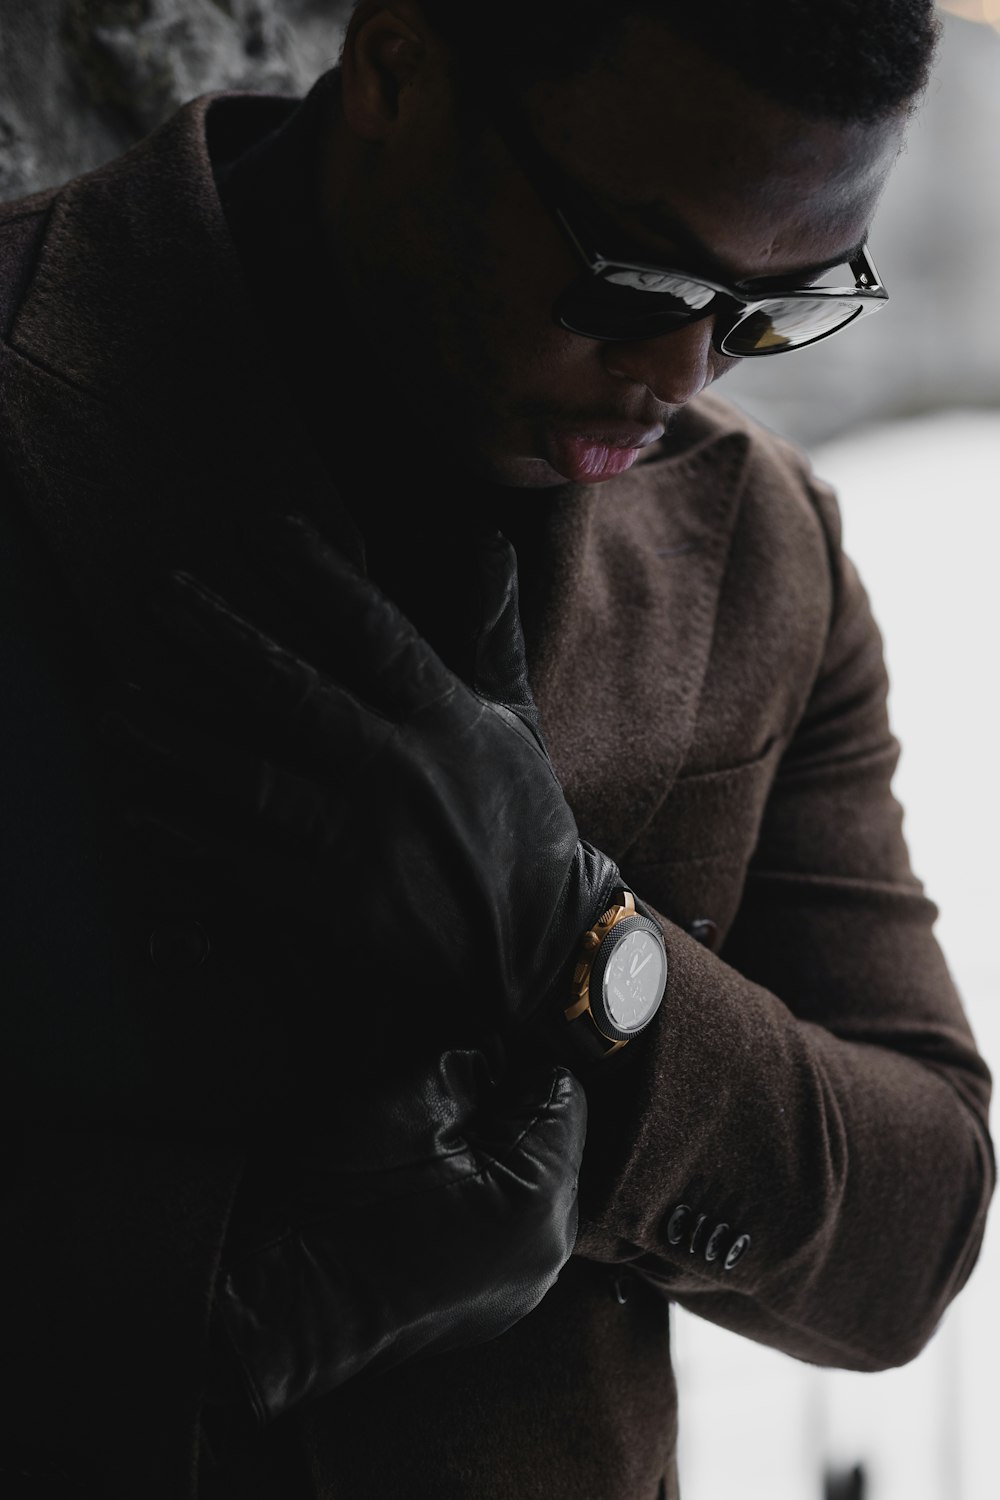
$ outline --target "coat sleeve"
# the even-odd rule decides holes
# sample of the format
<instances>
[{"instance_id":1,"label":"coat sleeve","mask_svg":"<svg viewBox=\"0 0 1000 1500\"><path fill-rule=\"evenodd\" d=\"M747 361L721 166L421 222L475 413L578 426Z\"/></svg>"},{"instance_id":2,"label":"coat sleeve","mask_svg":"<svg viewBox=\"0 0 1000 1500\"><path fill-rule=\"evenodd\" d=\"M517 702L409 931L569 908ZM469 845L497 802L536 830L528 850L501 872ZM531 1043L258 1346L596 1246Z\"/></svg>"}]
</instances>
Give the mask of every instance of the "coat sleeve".
<instances>
[{"instance_id":1,"label":"coat sleeve","mask_svg":"<svg viewBox=\"0 0 1000 1500\"><path fill-rule=\"evenodd\" d=\"M806 1361L849 1369L876 1370L906 1363L923 1348L975 1264L996 1172L988 1125L990 1080L932 929L937 912L911 871L899 807L889 787L899 752L888 723L882 642L855 570L840 548L837 510L829 490L815 488L828 537L835 597L824 658L804 713L778 767L738 912L720 956L709 952L663 915L654 880L635 889L662 923L670 964L668 994L653 1025L620 1068L592 1088L588 1149L581 1181L581 1229L575 1253L601 1260L630 1262L691 1312Z\"/></svg>"}]
</instances>

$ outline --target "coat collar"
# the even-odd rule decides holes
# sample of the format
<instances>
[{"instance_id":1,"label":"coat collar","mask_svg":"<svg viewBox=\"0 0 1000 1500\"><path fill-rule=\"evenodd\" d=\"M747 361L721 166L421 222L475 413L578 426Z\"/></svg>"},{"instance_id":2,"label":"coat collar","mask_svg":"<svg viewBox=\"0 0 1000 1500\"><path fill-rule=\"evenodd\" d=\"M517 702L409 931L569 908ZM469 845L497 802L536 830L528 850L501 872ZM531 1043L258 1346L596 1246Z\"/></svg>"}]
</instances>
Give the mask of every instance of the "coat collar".
<instances>
[{"instance_id":1,"label":"coat collar","mask_svg":"<svg viewBox=\"0 0 1000 1500\"><path fill-rule=\"evenodd\" d=\"M287 507L308 512L347 554L363 565L363 540L296 414L287 384L262 356L252 301L221 205L210 153L231 153L283 126L307 121L323 101L322 78L304 101L228 92L198 98L115 162L69 184L54 196L38 262L9 338L17 359L4 414L7 441L23 492L115 673L140 678L146 645L137 607L154 569L180 563L226 587L227 541L259 507ZM584 835L614 854L635 836L668 790L690 741L711 642L716 605L745 474L747 435L725 404L702 397L687 410L672 441L615 481L511 498L511 533L518 547L529 665L553 759ZM617 790L608 797L609 767Z\"/></svg>"},{"instance_id":2,"label":"coat collar","mask_svg":"<svg viewBox=\"0 0 1000 1500\"><path fill-rule=\"evenodd\" d=\"M67 185L54 199L33 278L11 328L10 343L21 359L4 417L24 489L89 619L121 671L126 665L133 615L151 571L166 564L210 568L221 582L230 538L261 508L310 510L355 561L361 560L358 530L307 437L279 372L273 368L215 185L208 141L234 153L291 118L298 100L226 92L197 98L119 159ZM318 85L305 102L320 103Z\"/></svg>"}]
</instances>

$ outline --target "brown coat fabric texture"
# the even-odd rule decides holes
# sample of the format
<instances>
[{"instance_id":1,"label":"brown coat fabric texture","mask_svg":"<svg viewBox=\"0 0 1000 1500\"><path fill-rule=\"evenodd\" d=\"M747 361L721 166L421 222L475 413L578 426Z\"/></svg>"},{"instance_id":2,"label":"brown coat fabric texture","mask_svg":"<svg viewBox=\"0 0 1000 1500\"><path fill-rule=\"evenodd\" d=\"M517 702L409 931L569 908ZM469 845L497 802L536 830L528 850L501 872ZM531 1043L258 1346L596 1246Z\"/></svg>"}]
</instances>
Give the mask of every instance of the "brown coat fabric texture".
<instances>
[{"instance_id":1,"label":"brown coat fabric texture","mask_svg":"<svg viewBox=\"0 0 1000 1500\"><path fill-rule=\"evenodd\" d=\"M932 931L936 911L911 870L890 781L895 764L880 636L841 542L836 502L799 452L712 395L692 402L671 438L616 480L510 500L530 672L552 758L583 836L607 852L662 924L671 968L655 1024L592 1087L577 1250L538 1310L492 1344L401 1367L297 1409L262 1434L231 1432L227 1477L201 1415L209 1310L228 1222L259 1131L290 1110L302 1083L291 1015L323 1023L331 1089L351 1055L330 1003L330 977L256 913L216 914L116 839L103 800L94 706L114 678L142 679L152 647L139 608L154 569L176 563L238 590L231 539L263 507L302 509L364 566L364 509L344 503L293 396L296 374L273 361L212 173L219 161L310 115L292 100L228 93L197 99L122 158L60 189L0 208L0 461L6 726L2 1055L4 1097L2 1435L85 1477L104 1500L297 1500L528 1500L653 1500L676 1495L676 1398L668 1346L670 1301L803 1361L865 1371L897 1365L918 1354L974 1266L995 1175L987 1122L990 1082ZM195 921L213 940L205 962L185 957ZM406 581L418 611L426 554ZM174 960L150 961L152 931Z\"/></svg>"}]
</instances>

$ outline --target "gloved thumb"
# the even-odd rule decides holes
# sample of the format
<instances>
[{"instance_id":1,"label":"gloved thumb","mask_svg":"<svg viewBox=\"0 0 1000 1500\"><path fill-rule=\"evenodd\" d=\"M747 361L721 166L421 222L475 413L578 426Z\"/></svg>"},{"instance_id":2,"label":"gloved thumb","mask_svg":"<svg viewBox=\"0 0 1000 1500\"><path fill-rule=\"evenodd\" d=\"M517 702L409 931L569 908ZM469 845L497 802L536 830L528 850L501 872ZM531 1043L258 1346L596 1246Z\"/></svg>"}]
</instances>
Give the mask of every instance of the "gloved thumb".
<instances>
[{"instance_id":1,"label":"gloved thumb","mask_svg":"<svg viewBox=\"0 0 1000 1500\"><path fill-rule=\"evenodd\" d=\"M512 708L540 734L539 716L529 681L525 645L519 607L517 554L512 544L499 530L494 529L481 536L476 545L475 556L478 621L472 652L472 679L469 685L482 696Z\"/></svg>"},{"instance_id":2,"label":"gloved thumb","mask_svg":"<svg viewBox=\"0 0 1000 1500\"><path fill-rule=\"evenodd\" d=\"M554 1065L534 1070L530 1075L521 1077L514 1091L508 1085L498 1090L488 1113L482 1112L466 1128L467 1137L476 1150L526 1185L555 1179L561 1164L563 1176L575 1191L575 1176L582 1162L587 1122L587 1098L582 1084L566 1066Z\"/></svg>"}]
</instances>

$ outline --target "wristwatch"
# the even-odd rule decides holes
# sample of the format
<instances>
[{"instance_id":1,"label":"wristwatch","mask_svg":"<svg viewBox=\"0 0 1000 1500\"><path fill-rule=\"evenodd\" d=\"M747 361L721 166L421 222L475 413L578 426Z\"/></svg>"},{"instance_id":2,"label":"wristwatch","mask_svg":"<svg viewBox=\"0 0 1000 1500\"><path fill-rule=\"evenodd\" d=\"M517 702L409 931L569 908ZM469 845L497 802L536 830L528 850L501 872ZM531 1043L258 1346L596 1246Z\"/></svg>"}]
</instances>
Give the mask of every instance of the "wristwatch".
<instances>
[{"instance_id":1,"label":"wristwatch","mask_svg":"<svg viewBox=\"0 0 1000 1500\"><path fill-rule=\"evenodd\" d=\"M579 960L573 973L571 1002L564 1009L565 1020L572 1028L572 1037L591 1058L602 1059L623 1049L630 1040L649 1025L660 1006L665 990L668 970L666 950L661 930L655 921L637 911L633 892L624 888L619 901L604 912L583 937Z\"/></svg>"}]
</instances>

